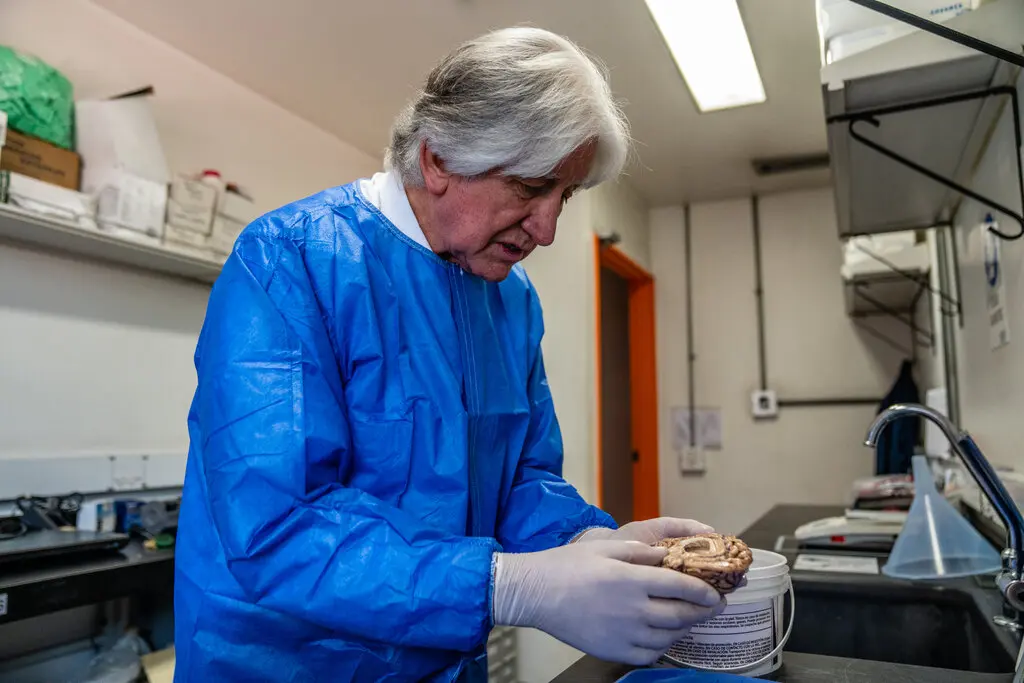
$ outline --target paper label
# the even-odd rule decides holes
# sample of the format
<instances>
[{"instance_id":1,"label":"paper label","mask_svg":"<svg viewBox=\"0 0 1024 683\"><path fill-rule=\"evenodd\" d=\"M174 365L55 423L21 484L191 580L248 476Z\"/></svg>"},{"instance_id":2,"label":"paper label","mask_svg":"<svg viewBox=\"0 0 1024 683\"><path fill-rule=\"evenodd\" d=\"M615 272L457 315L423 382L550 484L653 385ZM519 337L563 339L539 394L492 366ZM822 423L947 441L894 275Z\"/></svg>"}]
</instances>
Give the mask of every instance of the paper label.
<instances>
[{"instance_id":1,"label":"paper label","mask_svg":"<svg viewBox=\"0 0 1024 683\"><path fill-rule=\"evenodd\" d=\"M1001 261L1000 244L1000 238L985 229L984 237L985 249L986 303L988 317L990 349L994 351L1008 344L1010 340L1010 334L1007 313L1004 267Z\"/></svg>"},{"instance_id":2,"label":"paper label","mask_svg":"<svg viewBox=\"0 0 1024 683\"><path fill-rule=\"evenodd\" d=\"M802 554L797 556L793 570L866 574L879 574L878 558L874 557Z\"/></svg>"},{"instance_id":3,"label":"paper label","mask_svg":"<svg viewBox=\"0 0 1024 683\"><path fill-rule=\"evenodd\" d=\"M730 669L746 666L770 654L776 646L776 629L781 626L778 622L781 617L776 608L775 600L771 599L751 604L730 606L718 617L693 627L687 636L673 645L667 653L678 661L715 669Z\"/></svg>"},{"instance_id":4,"label":"paper label","mask_svg":"<svg viewBox=\"0 0 1024 683\"><path fill-rule=\"evenodd\" d=\"M672 407L673 435L673 446L676 451L681 451L688 447L697 446L707 450L721 450L723 443L723 437L722 414L720 408L699 408L692 411L683 407Z\"/></svg>"}]
</instances>

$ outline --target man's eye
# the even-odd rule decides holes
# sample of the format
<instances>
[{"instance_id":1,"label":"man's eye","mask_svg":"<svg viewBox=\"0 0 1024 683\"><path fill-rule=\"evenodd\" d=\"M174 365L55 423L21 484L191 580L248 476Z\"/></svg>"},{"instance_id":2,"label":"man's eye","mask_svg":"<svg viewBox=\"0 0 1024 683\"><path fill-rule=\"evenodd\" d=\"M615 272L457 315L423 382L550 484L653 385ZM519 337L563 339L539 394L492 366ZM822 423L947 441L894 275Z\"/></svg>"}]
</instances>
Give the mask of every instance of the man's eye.
<instances>
[{"instance_id":1,"label":"man's eye","mask_svg":"<svg viewBox=\"0 0 1024 683\"><path fill-rule=\"evenodd\" d=\"M524 194L529 197L537 197L542 195L549 187L545 184L530 184L523 181L519 181L519 186Z\"/></svg>"}]
</instances>

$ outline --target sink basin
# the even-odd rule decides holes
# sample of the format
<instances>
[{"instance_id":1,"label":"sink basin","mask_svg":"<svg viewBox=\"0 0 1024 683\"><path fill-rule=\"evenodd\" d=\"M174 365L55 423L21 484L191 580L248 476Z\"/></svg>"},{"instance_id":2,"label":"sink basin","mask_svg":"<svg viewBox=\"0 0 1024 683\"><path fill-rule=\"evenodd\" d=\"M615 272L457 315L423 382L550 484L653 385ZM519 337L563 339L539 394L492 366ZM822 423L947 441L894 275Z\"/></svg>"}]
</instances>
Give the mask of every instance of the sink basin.
<instances>
[{"instance_id":1,"label":"sink basin","mask_svg":"<svg viewBox=\"0 0 1024 683\"><path fill-rule=\"evenodd\" d=\"M1015 652L1010 653L990 615L984 614L968 592L937 585L876 582L842 583L823 581L802 581L795 578L796 616L792 635L786 647L788 651L983 673L1013 673Z\"/></svg>"}]
</instances>

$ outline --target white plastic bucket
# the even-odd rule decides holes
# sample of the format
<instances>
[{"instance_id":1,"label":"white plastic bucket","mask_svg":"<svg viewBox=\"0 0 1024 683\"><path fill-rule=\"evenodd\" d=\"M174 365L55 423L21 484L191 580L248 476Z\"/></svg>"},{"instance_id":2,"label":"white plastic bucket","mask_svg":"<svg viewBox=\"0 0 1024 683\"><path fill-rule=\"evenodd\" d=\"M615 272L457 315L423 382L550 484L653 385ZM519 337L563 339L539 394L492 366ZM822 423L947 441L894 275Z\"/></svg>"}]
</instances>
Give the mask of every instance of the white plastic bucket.
<instances>
[{"instance_id":1,"label":"white plastic bucket","mask_svg":"<svg viewBox=\"0 0 1024 683\"><path fill-rule=\"evenodd\" d=\"M761 676L775 671L782 666L782 651L791 633L795 611L795 603L786 557L773 552L752 548L753 561L747 575L747 584L726 596L727 607L719 616L694 626L686 637L675 643L665 656L666 661L679 666L723 673L740 673L750 676ZM788 626L783 631L784 598L788 592L791 599L791 611Z\"/></svg>"}]
</instances>

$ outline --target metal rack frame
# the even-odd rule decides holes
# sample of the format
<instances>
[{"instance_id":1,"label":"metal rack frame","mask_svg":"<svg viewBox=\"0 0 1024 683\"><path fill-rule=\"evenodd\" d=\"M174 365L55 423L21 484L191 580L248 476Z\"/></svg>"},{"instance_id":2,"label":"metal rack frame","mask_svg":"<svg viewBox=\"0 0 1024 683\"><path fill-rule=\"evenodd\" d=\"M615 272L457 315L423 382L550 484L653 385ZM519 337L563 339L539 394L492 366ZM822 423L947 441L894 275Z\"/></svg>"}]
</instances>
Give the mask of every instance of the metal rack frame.
<instances>
[{"instance_id":1,"label":"metal rack frame","mask_svg":"<svg viewBox=\"0 0 1024 683\"><path fill-rule=\"evenodd\" d=\"M848 134L851 140L933 181L1010 217L1019 224L1020 230L1015 234L1005 234L989 226L992 233L1005 240L1015 240L1024 237L1024 172L1021 162L1022 150L1020 112L1016 87L1019 74L1011 85L996 85L993 81L988 87L893 106L870 108L836 115L832 120L848 122ZM996 96L1008 96L1011 102L1016 150L1017 173L1021 213L1017 213L910 159L860 134L856 129L857 123L866 121L877 128L880 124L879 117L899 112L979 99L987 100ZM1024 55L1020 54L893 6L882 0L850 0L855 4L950 41L1019 69L1024 68ZM940 289L952 284L958 299L960 295L959 256L951 218L938 214L929 228L935 228L939 261L936 265ZM959 392L956 380L956 351L946 348L943 358L946 385L950 393L949 414L954 420L959 412ZM943 338L949 343L955 343L948 330L955 313L959 326L963 326L962 305L941 293L944 304L955 304L952 311L948 305L940 305ZM990 136L999 119L995 118L989 131ZM936 320L931 321L933 340ZM1024 46L1014 38L1015 46ZM930 318L934 314L929 306Z\"/></svg>"},{"instance_id":2,"label":"metal rack frame","mask_svg":"<svg viewBox=\"0 0 1024 683\"><path fill-rule=\"evenodd\" d=\"M1020 110L1016 86L1006 85L889 106L865 109L833 115L826 119L827 124L847 123L850 137L858 143L926 177L1013 219L1021 227L1017 233L1009 234L992 227L988 229L1002 239L1011 241L1024 237L1024 215L923 166L886 146L865 136L856 130L856 124L865 122L877 128L881 126L880 118L895 114L999 96L1008 97L1011 104L1012 124L1017 152L1016 156L1019 196L1022 209L1024 209L1024 166L1021 161L1022 141L1020 122Z\"/></svg>"},{"instance_id":3,"label":"metal rack frame","mask_svg":"<svg viewBox=\"0 0 1024 683\"><path fill-rule=\"evenodd\" d=\"M944 316L960 316L962 310L960 301L941 290L932 286L930 279L930 271L918 272L901 268L891 261L863 246L858 246L858 249L886 267L892 274L888 281L874 275L874 282L907 281L917 286L906 310L900 310L879 301L864 291L869 282L846 281L845 285L852 291L853 297L867 303L873 310L858 313L847 311L859 328L885 342L897 350L908 354L915 360L918 347L934 349L935 341L935 327L932 311L931 299L936 296L941 300L940 311ZM888 316L904 324L909 328L911 337L911 348L907 349L884 333L870 326L863 324L860 319L874 316ZM929 326L923 329L918 323L916 314L918 305L922 297L927 294L929 298ZM935 230L952 227L948 225L934 227Z\"/></svg>"}]
</instances>

